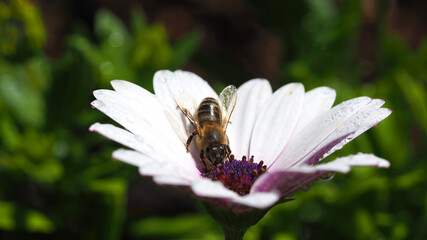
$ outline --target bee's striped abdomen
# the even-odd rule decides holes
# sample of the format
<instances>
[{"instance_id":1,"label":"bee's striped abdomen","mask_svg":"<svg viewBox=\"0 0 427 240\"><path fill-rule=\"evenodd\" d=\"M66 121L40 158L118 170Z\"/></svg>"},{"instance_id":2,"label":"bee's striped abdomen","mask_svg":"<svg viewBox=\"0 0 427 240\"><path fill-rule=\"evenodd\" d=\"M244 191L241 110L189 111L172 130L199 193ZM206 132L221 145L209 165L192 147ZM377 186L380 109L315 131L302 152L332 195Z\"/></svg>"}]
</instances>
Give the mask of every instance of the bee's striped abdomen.
<instances>
[{"instance_id":1,"label":"bee's striped abdomen","mask_svg":"<svg viewBox=\"0 0 427 240\"><path fill-rule=\"evenodd\" d=\"M221 110L219 105L217 101L213 98L205 98L200 104L198 108L197 113L198 122L203 128L203 124L209 122L214 122L220 124L221 124L221 118L222 118L221 114Z\"/></svg>"}]
</instances>

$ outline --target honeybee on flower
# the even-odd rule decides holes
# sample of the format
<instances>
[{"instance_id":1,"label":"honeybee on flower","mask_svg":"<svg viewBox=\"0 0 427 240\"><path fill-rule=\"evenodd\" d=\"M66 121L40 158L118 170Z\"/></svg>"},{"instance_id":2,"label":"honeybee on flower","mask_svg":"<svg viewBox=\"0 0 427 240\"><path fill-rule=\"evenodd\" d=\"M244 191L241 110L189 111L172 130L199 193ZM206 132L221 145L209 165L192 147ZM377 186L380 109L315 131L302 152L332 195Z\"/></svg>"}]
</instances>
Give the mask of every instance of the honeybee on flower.
<instances>
[{"instance_id":1,"label":"honeybee on flower","mask_svg":"<svg viewBox=\"0 0 427 240\"><path fill-rule=\"evenodd\" d=\"M216 99L209 97L206 98L201 101L197 108L195 100L192 96L185 92L178 92L174 94L174 97L178 107L190 122L194 129L194 130L190 135L186 143L186 149L189 153L189 148L194 136L197 136L196 144L200 150L200 159L204 166L203 172L207 172L211 169L213 169L223 162L229 156L231 152L228 138L226 134L226 130L229 123L230 118L235 106L237 98L237 90L235 86L231 85L223 90L220 95L220 104Z\"/></svg>"},{"instance_id":2,"label":"honeybee on flower","mask_svg":"<svg viewBox=\"0 0 427 240\"><path fill-rule=\"evenodd\" d=\"M230 147L217 158L209 157L205 145L198 144L199 148L188 148L190 137L202 134L200 119L192 119L187 111L187 105L181 102L180 97L176 98L178 92L185 92L194 98L191 102L202 103L204 99L221 100L208 83L195 74L184 71L168 71L164 70L156 73L154 77L154 94L130 82L119 80L111 81L114 90L97 90L93 92L96 99L91 105L103 112L126 129L120 128L113 125L96 123L91 126L90 130L101 134L129 148L116 150L113 154L114 158L136 166L142 175L151 176L156 183L176 186L190 190L197 197L234 212L247 212L256 209L268 209L299 190L332 172L346 173L354 166L362 166L389 167L389 162L370 154L358 154L340 158L326 163L319 162L352 140L390 115L391 110L381 107L385 101L366 97L354 98L332 107L335 99L335 91L327 87L320 87L306 92L302 83L290 83L273 92L268 81L263 79L254 79L245 83L236 90L232 89L232 100L237 93L238 97L230 106L234 107L234 111L225 111L226 119L219 117L223 132L228 139L220 144ZM203 161L212 167L209 171L204 171ZM216 108L216 104L208 105L211 110Z\"/></svg>"}]
</instances>

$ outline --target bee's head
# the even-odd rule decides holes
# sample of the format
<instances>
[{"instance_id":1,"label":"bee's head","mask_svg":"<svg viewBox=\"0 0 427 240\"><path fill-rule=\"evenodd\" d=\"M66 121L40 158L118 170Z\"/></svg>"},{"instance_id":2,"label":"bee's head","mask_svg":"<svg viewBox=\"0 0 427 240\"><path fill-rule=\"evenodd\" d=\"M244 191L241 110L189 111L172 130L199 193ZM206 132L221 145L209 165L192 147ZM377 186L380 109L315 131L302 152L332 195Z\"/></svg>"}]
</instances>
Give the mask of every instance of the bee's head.
<instances>
[{"instance_id":1,"label":"bee's head","mask_svg":"<svg viewBox=\"0 0 427 240\"><path fill-rule=\"evenodd\" d=\"M220 145L218 146L211 146L206 148L205 152L205 157L209 159L214 166L218 165L218 164L223 162L225 158L229 155L229 150L228 146L224 145Z\"/></svg>"}]
</instances>

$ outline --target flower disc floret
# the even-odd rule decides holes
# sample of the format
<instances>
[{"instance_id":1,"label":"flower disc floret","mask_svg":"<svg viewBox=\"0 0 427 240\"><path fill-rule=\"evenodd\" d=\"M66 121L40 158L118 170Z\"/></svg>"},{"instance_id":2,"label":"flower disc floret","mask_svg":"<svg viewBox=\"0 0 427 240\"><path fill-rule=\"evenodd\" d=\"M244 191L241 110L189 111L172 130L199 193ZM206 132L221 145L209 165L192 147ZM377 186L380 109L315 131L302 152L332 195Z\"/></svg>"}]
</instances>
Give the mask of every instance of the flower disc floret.
<instances>
[{"instance_id":1,"label":"flower disc floret","mask_svg":"<svg viewBox=\"0 0 427 240\"><path fill-rule=\"evenodd\" d=\"M253 184L262 174L266 172L267 167L262 160L258 163L254 163L254 155L248 160L246 156L242 156L242 160L236 160L232 154L228 159L221 164L218 164L217 167L207 172L202 174L203 176L211 179L215 181L219 181L223 183L225 187L237 193L242 196L248 194Z\"/></svg>"}]
</instances>

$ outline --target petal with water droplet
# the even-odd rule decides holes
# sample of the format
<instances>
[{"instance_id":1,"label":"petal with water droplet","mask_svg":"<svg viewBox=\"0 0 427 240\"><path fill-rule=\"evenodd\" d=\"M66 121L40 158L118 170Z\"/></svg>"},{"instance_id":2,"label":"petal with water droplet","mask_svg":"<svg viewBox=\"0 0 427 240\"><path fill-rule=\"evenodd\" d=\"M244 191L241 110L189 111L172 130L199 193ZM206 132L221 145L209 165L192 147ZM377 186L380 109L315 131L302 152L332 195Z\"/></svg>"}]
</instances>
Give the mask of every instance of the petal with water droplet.
<instances>
[{"instance_id":1,"label":"petal with water droplet","mask_svg":"<svg viewBox=\"0 0 427 240\"><path fill-rule=\"evenodd\" d=\"M305 93L303 106L301 114L294 132L294 134L298 134L308 123L314 120L314 119L330 109L335 101L336 93L334 89L327 87L319 87Z\"/></svg>"},{"instance_id":2,"label":"petal with water droplet","mask_svg":"<svg viewBox=\"0 0 427 240\"><path fill-rule=\"evenodd\" d=\"M327 139L336 129L340 127L357 112L368 104L372 100L367 97L360 97L346 101L334 107L312 121L302 130L296 135L292 137L286 147L281 153L275 163L269 167L270 171L282 170L296 164L309 154L313 153L314 149Z\"/></svg>"},{"instance_id":3,"label":"petal with water droplet","mask_svg":"<svg viewBox=\"0 0 427 240\"><path fill-rule=\"evenodd\" d=\"M259 178L252 187L251 193L262 192L279 191L282 196L290 196L296 191L313 182L316 181L325 174L332 172L346 173L350 171L351 167L356 166L373 166L383 168L388 168L390 165L388 161L377 157L371 154L358 153L358 154L340 158L330 162L313 166L303 165L293 167L283 170L266 173Z\"/></svg>"}]
</instances>

